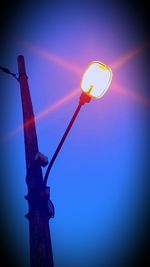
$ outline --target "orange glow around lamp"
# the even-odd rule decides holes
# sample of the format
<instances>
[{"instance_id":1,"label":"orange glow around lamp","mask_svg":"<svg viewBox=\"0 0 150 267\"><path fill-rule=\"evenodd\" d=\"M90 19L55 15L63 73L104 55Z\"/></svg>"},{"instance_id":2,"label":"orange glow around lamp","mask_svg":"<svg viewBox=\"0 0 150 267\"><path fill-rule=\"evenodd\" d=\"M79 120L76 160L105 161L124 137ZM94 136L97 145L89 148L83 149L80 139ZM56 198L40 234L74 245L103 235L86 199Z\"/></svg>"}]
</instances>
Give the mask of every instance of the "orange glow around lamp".
<instances>
[{"instance_id":1,"label":"orange glow around lamp","mask_svg":"<svg viewBox=\"0 0 150 267\"><path fill-rule=\"evenodd\" d=\"M49 173L62 146L72 126L81 108L84 104L89 102L92 98L100 98L105 94L108 89L112 79L112 72L110 68L102 63L97 61L94 61L90 63L85 72L83 75L81 82L82 93L80 97L79 103L71 120L59 144L47 168L44 179L44 184L46 185Z\"/></svg>"}]
</instances>

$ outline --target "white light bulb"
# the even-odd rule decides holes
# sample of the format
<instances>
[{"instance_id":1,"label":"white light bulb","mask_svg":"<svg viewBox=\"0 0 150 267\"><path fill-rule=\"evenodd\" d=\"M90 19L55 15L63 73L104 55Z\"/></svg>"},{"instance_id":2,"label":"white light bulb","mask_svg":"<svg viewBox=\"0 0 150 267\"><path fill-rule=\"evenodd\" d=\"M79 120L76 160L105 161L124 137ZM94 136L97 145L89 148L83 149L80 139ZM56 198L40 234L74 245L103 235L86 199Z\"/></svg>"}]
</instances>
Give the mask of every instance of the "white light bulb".
<instances>
[{"instance_id":1,"label":"white light bulb","mask_svg":"<svg viewBox=\"0 0 150 267\"><path fill-rule=\"evenodd\" d=\"M91 97L95 98L99 98L103 96L109 87L110 84L112 79L112 73L111 69L102 63L97 61L94 61L89 65L84 74L81 81L81 87L83 91Z\"/></svg>"}]
</instances>

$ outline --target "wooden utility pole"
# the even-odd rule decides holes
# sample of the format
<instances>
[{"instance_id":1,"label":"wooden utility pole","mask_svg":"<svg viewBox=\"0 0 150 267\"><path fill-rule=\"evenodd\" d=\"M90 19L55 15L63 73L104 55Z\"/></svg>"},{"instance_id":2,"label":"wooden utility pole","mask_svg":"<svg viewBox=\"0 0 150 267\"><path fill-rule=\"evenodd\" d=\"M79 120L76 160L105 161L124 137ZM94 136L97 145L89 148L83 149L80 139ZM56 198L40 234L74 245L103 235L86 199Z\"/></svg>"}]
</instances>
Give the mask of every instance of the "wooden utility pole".
<instances>
[{"instance_id":1,"label":"wooden utility pole","mask_svg":"<svg viewBox=\"0 0 150 267\"><path fill-rule=\"evenodd\" d=\"M28 200L29 210L28 214L25 216L28 218L29 222L30 248L30 267L54 267L53 260L52 249L51 242L49 224L49 219L54 216L54 210L52 202L50 200L50 192L49 188L43 182L43 178L41 166L47 165L46 158L40 152L39 154L38 144L35 125L35 121L30 93L29 91L28 80L26 73L24 58L21 54L18 57L18 66L19 78L18 78L20 86L23 117L24 141L25 145L26 167L26 181L28 189L28 193L25 198Z\"/></svg>"}]
</instances>

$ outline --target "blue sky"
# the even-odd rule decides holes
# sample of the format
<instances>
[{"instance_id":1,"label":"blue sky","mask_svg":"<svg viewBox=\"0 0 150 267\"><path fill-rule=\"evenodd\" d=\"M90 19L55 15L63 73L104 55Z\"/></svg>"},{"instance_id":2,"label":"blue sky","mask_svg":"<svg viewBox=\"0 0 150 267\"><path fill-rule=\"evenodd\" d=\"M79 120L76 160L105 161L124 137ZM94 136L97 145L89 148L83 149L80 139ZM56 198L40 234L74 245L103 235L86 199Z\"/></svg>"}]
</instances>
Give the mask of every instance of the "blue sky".
<instances>
[{"instance_id":1,"label":"blue sky","mask_svg":"<svg viewBox=\"0 0 150 267\"><path fill-rule=\"evenodd\" d=\"M57 159L49 177L48 184L51 188L51 198L55 207L55 217L50 221L50 225L55 267L92 267L100 266L109 267L115 266L122 267L122 263L130 261L140 249L143 241L142 236L145 223L146 203L146 189L147 175L146 170L148 147L147 149L148 131L147 118L150 106L149 97L147 89L148 84L147 71L147 47L146 30L142 23L143 18L138 9L134 9L134 5L122 4L115 2L78 1L42 2L22 4L8 12L9 18L6 23L4 37L4 51L0 65L7 67L13 72L17 72L17 55L22 54L25 58L29 85L32 98L35 116L77 88L80 88L81 73L76 72L74 68L84 70L92 60L98 60L112 67L113 75L113 81L106 95L101 100L93 100L82 108L74 125ZM24 198L27 192L27 187L25 181L25 164L23 131L19 131L9 137L4 138L22 123L21 101L18 83L13 78L1 73L0 77L2 94L1 114L2 118L1 145L2 200L4 213L3 220L7 223L3 224L3 228L7 233L15 254L19 254L22 259L22 266L28 266L28 222L25 217L28 210L27 202ZM65 130L78 103L79 93L68 101L49 112L38 120L36 124L39 148L42 153L51 158ZM120 62L116 68L115 62ZM123 60L125 55L128 60Z\"/></svg>"}]
</instances>

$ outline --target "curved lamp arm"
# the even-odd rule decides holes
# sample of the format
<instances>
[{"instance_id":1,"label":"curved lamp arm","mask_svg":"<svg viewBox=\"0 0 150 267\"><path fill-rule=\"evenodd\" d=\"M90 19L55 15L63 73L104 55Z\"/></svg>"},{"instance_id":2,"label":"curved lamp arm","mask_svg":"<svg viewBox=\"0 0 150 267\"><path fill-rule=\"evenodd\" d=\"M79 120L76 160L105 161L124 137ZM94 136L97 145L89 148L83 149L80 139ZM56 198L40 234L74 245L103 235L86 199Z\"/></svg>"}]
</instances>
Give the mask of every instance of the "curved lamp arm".
<instances>
[{"instance_id":1,"label":"curved lamp arm","mask_svg":"<svg viewBox=\"0 0 150 267\"><path fill-rule=\"evenodd\" d=\"M50 162L48 166L44 177L44 182L43 180L45 187L48 179L48 177L50 172L53 165L60 150L70 130L79 112L81 108L84 104L89 102L91 99L91 97L86 94L83 91L82 94L81 94L79 103L77 107L69 124L59 144Z\"/></svg>"}]
</instances>

